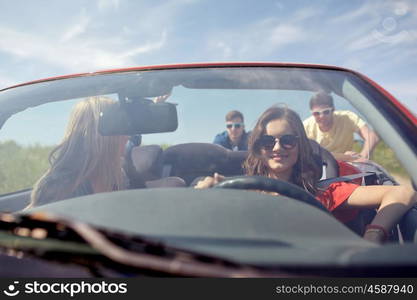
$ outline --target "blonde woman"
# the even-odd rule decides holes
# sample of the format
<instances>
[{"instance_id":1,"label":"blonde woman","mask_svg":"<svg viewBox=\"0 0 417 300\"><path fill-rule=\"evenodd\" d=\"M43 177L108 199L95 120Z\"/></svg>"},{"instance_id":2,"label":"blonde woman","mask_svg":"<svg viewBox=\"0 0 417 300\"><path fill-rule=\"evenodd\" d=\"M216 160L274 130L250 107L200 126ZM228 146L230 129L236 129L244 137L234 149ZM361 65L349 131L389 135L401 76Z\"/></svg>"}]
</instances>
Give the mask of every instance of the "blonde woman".
<instances>
[{"instance_id":1,"label":"blonde woman","mask_svg":"<svg viewBox=\"0 0 417 300\"><path fill-rule=\"evenodd\" d=\"M73 197L96 193L118 190L123 187L122 158L128 136L101 136L98 131L98 124L100 112L104 109L116 103L113 99L101 96L88 98L76 104L71 114L63 140L51 153L49 159L51 166L35 185L31 195L31 200L29 207L45 204Z\"/></svg>"}]
</instances>

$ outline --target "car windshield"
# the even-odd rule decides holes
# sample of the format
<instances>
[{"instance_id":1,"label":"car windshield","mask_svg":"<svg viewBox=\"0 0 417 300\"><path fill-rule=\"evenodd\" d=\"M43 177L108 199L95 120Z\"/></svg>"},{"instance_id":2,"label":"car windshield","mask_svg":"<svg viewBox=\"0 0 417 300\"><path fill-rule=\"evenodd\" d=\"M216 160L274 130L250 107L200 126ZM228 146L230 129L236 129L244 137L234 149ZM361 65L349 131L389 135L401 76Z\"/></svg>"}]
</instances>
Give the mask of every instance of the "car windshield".
<instances>
[{"instance_id":1,"label":"car windshield","mask_svg":"<svg viewBox=\"0 0 417 300\"><path fill-rule=\"evenodd\" d=\"M186 143L212 143L217 134L227 132L225 114L234 110L241 112L245 119L241 122L245 132L251 131L262 112L274 105L284 106L296 111L303 121L313 115L308 102L317 92L324 91L332 96L336 110L355 112L368 124L383 123L383 115L374 115L372 120L367 119L375 112L368 109L369 103L375 102L371 94L355 76L345 71L305 68L261 68L222 68L143 71L111 74L73 78L29 85L3 92L1 100L10 103L10 111L28 108L12 116L0 130L0 138L2 155L0 192L4 194L30 188L48 168L48 154L63 138L71 110L76 104L88 96L103 95L118 101L128 98L137 99L152 99L166 95L166 102L177 104L178 118L178 128L173 132L142 135L142 145L158 145L165 149L174 145ZM390 146L391 140L380 144L373 158L401 180L409 178L407 173L395 156ZM363 140L360 135L354 134L355 149L359 149ZM360 110L364 110L370 115L364 115ZM5 117L10 112L4 112Z\"/></svg>"},{"instance_id":2,"label":"car windshield","mask_svg":"<svg viewBox=\"0 0 417 300\"><path fill-rule=\"evenodd\" d=\"M347 241L352 245L368 247L358 235L344 230L345 224L306 202L294 200L295 195L265 192L256 185L237 190L215 189L195 189L201 180L216 173L226 178L247 175L244 165L258 118L270 107L286 108L296 112L304 123L307 134L313 134L315 122L330 116L355 120L351 128L343 127L352 134L337 136L345 146L328 150L336 160L328 161L312 147L317 159L312 163L321 170L318 182L344 175L336 161L345 161L358 172L373 172L374 179L360 177L355 181L365 185L368 179L379 185L411 184L417 181L417 173L410 166L417 165L416 153L409 136L403 136L410 125L401 117L388 114L395 106L379 88L362 76L348 70L330 67L258 64L250 65L185 66L131 69L56 78L5 89L0 92L1 119L0 142L0 211L5 212L18 212L34 201L34 186L39 195L31 210L47 210L99 226L163 238L172 243L209 253L233 255L220 249L226 240L235 242L234 247L245 246L238 256L242 261L269 263L273 261L302 262L291 245L318 245L324 241L313 240L308 231L290 228L311 221L316 232L325 231L325 241L338 249ZM117 104L117 109L101 109L99 117L92 113L85 118L98 118L100 135L118 139L118 155L103 154L103 144L96 144L93 152L75 143L62 146L71 129L78 131L74 108L93 97ZM70 174L72 169L87 170L88 175L67 177L68 191L64 189L51 193L38 187L53 163L57 163L73 147L78 147L72 163L63 172ZM263 133L262 151L279 147L291 149L300 139L292 128L278 134L266 128ZM364 143L371 138L373 132L380 138L374 149L364 151ZM318 134L318 145L332 133L330 128ZM333 106L319 101L312 105L312 99L318 99L320 95L333 101ZM108 172L105 182L97 183L92 178ZM263 245L262 256L247 245ZM275 161L285 162L287 154L283 152L274 157ZM80 129L84 138L89 139L88 127ZM288 252L277 254L274 247L284 247ZM339 226L342 233L322 229ZM89 162L76 162L82 156L88 157ZM281 207L276 197L285 198ZM369 131L360 131L366 125Z\"/></svg>"}]
</instances>

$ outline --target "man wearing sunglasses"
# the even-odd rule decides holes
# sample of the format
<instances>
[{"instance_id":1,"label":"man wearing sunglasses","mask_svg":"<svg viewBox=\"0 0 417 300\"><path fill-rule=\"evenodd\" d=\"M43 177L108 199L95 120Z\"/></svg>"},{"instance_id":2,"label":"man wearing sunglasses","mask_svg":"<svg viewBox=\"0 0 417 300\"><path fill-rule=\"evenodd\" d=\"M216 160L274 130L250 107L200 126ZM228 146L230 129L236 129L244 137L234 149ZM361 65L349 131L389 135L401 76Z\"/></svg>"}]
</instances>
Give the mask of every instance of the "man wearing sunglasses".
<instances>
[{"instance_id":1,"label":"man wearing sunglasses","mask_svg":"<svg viewBox=\"0 0 417 300\"><path fill-rule=\"evenodd\" d=\"M308 137L316 141L322 146L331 152L337 160L352 161L363 161L368 159L379 140L375 132L368 127L365 122L354 113L350 111L335 111L333 99L330 95L324 92L319 92L310 99L310 108L312 116L307 119L303 122ZM353 152L354 133L359 134L364 141L362 149L359 153Z\"/></svg>"},{"instance_id":2,"label":"man wearing sunglasses","mask_svg":"<svg viewBox=\"0 0 417 300\"><path fill-rule=\"evenodd\" d=\"M248 150L248 134L245 130L244 123L244 118L242 113L238 111L234 110L227 113L225 118L226 122L226 130L221 133L217 134L213 142L215 144L217 144L234 151L244 150Z\"/></svg>"}]
</instances>

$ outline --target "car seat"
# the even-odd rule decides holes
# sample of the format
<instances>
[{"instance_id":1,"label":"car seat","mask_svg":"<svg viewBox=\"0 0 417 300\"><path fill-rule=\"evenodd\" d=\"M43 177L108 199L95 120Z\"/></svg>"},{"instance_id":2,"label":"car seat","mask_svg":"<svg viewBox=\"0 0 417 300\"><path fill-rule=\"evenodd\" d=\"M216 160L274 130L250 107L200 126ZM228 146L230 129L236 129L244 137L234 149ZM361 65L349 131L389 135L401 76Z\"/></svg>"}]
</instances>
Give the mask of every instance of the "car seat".
<instances>
[{"instance_id":1,"label":"car seat","mask_svg":"<svg viewBox=\"0 0 417 300\"><path fill-rule=\"evenodd\" d=\"M243 163L248 155L248 151L232 151L217 144L205 143L185 143L172 146L163 151L161 147L157 145L152 145L133 147L130 154L126 159L130 166L130 177L140 185L140 179L144 182L174 176L184 179L187 185L193 185L192 183L205 176L211 176L216 172L226 176L236 176L244 174ZM339 167L337 162L333 157L330 152L323 148L315 141L311 141L314 160L319 164L322 171L322 178L338 177L339 173Z\"/></svg>"},{"instance_id":2,"label":"car seat","mask_svg":"<svg viewBox=\"0 0 417 300\"><path fill-rule=\"evenodd\" d=\"M232 151L216 144L204 143L186 143L169 147L164 152L162 177L173 176L177 176L183 178L187 185L191 185L199 178L206 176L211 176L216 172L224 175L225 176L232 176L243 175L244 171L242 165L247 156L247 151Z\"/></svg>"},{"instance_id":3,"label":"car seat","mask_svg":"<svg viewBox=\"0 0 417 300\"><path fill-rule=\"evenodd\" d=\"M215 171L225 176L237 176L245 174L242 166L247 156L247 151L232 151L219 145L207 143L186 143L172 146L163 151L161 147L157 145L151 145L132 147L131 155L126 158L126 161L131 161L129 176L132 188L154 187L189 186L193 186L205 176L212 176ZM311 140L313 159L321 166L322 172L322 183L328 180L349 181L353 181L359 184L363 181L361 177L354 179L348 178L349 175L361 173L359 169L349 164L342 162L338 162L331 153L322 147L316 141ZM368 225L376 213L374 209L362 209L345 225L350 229L361 236L367 223ZM392 236L394 240L398 239L397 231L393 229Z\"/></svg>"},{"instance_id":4,"label":"car seat","mask_svg":"<svg viewBox=\"0 0 417 300\"><path fill-rule=\"evenodd\" d=\"M321 177L322 180L325 179L337 177L339 176L339 165L337 161L330 152L321 146L314 140L310 140L310 146L311 144L313 158L318 165L319 165L322 170Z\"/></svg>"},{"instance_id":5,"label":"car seat","mask_svg":"<svg viewBox=\"0 0 417 300\"><path fill-rule=\"evenodd\" d=\"M145 188L168 187L184 187L185 183L182 178L169 176L162 178L163 160L163 149L158 145L145 145L143 146L139 146L133 147L127 151L124 168L129 180L129 188Z\"/></svg>"}]
</instances>

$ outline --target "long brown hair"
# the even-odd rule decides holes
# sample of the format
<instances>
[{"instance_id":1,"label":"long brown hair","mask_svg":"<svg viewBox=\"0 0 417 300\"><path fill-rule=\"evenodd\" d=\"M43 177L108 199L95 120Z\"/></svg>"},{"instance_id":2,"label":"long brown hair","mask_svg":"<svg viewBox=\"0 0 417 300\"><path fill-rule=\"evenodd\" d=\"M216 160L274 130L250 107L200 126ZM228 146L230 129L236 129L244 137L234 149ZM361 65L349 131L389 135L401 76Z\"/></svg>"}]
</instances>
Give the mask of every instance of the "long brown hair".
<instances>
[{"instance_id":1,"label":"long brown hair","mask_svg":"<svg viewBox=\"0 0 417 300\"><path fill-rule=\"evenodd\" d=\"M31 201L29 207L39 204L47 203L68 198L84 183L91 180L93 178L99 182L104 191L119 190L122 186L122 179L123 179L120 147L123 139L119 136L101 136L98 131L98 123L100 112L107 107L115 104L115 101L107 97L100 96L88 98L76 104L71 114L63 140L51 153L49 157L50 167L35 185L31 195Z\"/></svg>"},{"instance_id":2,"label":"long brown hair","mask_svg":"<svg viewBox=\"0 0 417 300\"><path fill-rule=\"evenodd\" d=\"M248 145L249 154L243 165L246 171L247 175L257 175L271 177L270 171L266 163L262 158L257 142L260 137L266 133L266 127L269 122L277 119L287 121L298 137L298 156L297 161L293 168L290 182L295 184L305 189L314 195L317 192L316 183L320 178L321 170L314 162L312 155L312 149L309 141L306 135L303 124L297 113L287 107L273 106L266 110L259 118L249 138Z\"/></svg>"}]
</instances>

